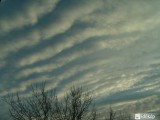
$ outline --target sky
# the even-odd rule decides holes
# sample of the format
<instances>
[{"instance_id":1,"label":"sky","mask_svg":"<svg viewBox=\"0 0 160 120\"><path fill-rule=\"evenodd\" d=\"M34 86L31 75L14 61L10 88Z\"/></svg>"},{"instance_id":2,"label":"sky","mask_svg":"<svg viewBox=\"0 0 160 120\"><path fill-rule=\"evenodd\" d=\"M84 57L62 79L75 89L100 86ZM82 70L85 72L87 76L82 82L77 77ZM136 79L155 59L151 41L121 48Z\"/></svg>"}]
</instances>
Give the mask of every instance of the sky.
<instances>
[{"instance_id":1,"label":"sky","mask_svg":"<svg viewBox=\"0 0 160 120\"><path fill-rule=\"evenodd\" d=\"M66 91L72 86L82 86L92 92L98 109L104 112L110 104L116 109L139 112L158 111L160 110L160 30L160 13L159 0L76 0L3 0L0 4L0 98L10 93L16 93L18 90L21 95L26 96L30 96L30 85L40 84L44 81L46 81L47 90L52 89L57 89L59 95L63 96ZM8 120L8 106L2 101L0 101L0 120Z\"/></svg>"}]
</instances>

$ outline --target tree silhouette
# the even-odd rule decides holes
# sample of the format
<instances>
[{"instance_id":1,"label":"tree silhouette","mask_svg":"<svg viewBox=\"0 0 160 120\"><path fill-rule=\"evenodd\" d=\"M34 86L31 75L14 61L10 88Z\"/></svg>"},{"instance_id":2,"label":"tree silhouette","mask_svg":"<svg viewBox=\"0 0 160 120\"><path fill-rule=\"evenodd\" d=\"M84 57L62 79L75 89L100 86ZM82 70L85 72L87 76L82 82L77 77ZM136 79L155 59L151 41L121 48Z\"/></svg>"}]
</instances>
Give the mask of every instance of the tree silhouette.
<instances>
[{"instance_id":1,"label":"tree silhouette","mask_svg":"<svg viewBox=\"0 0 160 120\"><path fill-rule=\"evenodd\" d=\"M8 96L3 98L4 101L9 104L10 108L9 111L12 119L15 120L95 120L97 119L97 115L96 111L91 94L87 91L88 92L83 92L82 87L76 88L77 87L72 87L68 93L66 93L64 98L60 99L57 95L55 91L46 91L44 83L43 86L39 88L36 86L37 87L32 86L32 93L31 97L23 98L25 97L20 97L19 93L17 93L15 97L13 94L8 94Z\"/></svg>"},{"instance_id":2,"label":"tree silhouette","mask_svg":"<svg viewBox=\"0 0 160 120\"><path fill-rule=\"evenodd\" d=\"M116 116L116 112L113 110L111 106L110 105L109 113L108 111L108 116L105 117L105 120L115 120Z\"/></svg>"},{"instance_id":3,"label":"tree silhouette","mask_svg":"<svg viewBox=\"0 0 160 120\"><path fill-rule=\"evenodd\" d=\"M131 117L128 113L121 110L119 111L114 111L112 107L110 105L110 107L107 113L106 114L106 115L104 120L131 120Z\"/></svg>"}]
</instances>

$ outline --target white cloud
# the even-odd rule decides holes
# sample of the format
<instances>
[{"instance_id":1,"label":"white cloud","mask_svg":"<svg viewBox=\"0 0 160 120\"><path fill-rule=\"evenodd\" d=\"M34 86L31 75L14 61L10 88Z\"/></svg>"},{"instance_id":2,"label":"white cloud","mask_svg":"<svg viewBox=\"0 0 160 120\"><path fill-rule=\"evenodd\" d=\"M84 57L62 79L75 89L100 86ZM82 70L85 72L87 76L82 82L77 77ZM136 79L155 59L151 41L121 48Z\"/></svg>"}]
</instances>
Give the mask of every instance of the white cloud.
<instances>
[{"instance_id":1,"label":"white cloud","mask_svg":"<svg viewBox=\"0 0 160 120\"><path fill-rule=\"evenodd\" d=\"M58 0L45 0L47 1L41 0L35 0L31 2L24 6L22 10L18 9L20 10L16 11L9 16L5 17L0 20L0 34L4 34L11 31L15 29L19 29L27 25L33 25L37 23L39 18L48 13L52 11L56 5L56 2L57 4Z\"/></svg>"},{"instance_id":2,"label":"white cloud","mask_svg":"<svg viewBox=\"0 0 160 120\"><path fill-rule=\"evenodd\" d=\"M90 13L101 6L100 1L98 3L97 1L95 6L95 3L88 4L81 5L83 5L83 9L82 11L81 6L75 7L72 8L74 9L63 11L65 12L61 14L63 15L60 15L57 22L50 23L50 25L47 25L42 28L37 28L33 29L28 33L27 34L22 36L18 38L13 38L12 42L9 43L4 46L4 44L1 48L2 53L0 57L3 58L7 56L10 52L15 52L25 47L34 45L43 40L49 39L50 38L60 33L62 33L69 29L72 25L73 25L74 21L82 17L82 16ZM64 46L64 43L63 45L60 46ZM70 46L71 45L67 44L68 45ZM57 50L60 51L62 50ZM59 45L58 47L60 47ZM65 46L67 47L69 46ZM46 51L48 51L47 49Z\"/></svg>"},{"instance_id":3,"label":"white cloud","mask_svg":"<svg viewBox=\"0 0 160 120\"><path fill-rule=\"evenodd\" d=\"M138 38L140 40L139 38L146 32L151 30L156 27L159 23L159 13L156 12L152 15L146 15L151 9L153 7L143 2L140 3L146 5L144 8L145 10L141 9L137 9L135 8L139 7L136 2L132 2L135 4L130 4L126 7L125 5L117 6L116 5L116 10L110 12L102 13L104 14L99 13L95 14L93 11L100 6L94 7L95 4L91 4L92 7L87 6L89 7L82 9L89 12L83 13L81 7L76 9L76 11L70 9L75 12L68 11L62 14L62 19L59 21L52 24L46 29L42 30L41 34L40 35L44 36L43 39L45 39L56 34L60 33L60 31L63 32L69 29L75 20L91 24L92 26L85 29L84 30L77 33L74 33L74 35L65 37L65 42L59 43L43 50L41 53L37 53L32 55L29 55L28 58L24 58L20 61L20 65L25 65L32 64L40 60L43 60L51 57L66 49L67 49L79 43L84 41L89 38L102 36L107 35L116 35L127 34L125 35L131 34L131 36L129 39L124 37L125 41L126 42L120 41L122 46L124 43L129 45L130 41L134 41ZM110 47L115 46L118 42L118 40L115 40L115 44L113 40L111 42L112 46L109 44ZM130 12L126 11L131 7L128 6L132 6L131 9L136 9L136 11L131 10L135 12ZM146 16L145 19L140 18L144 13ZM136 36L132 35L135 32L139 32ZM101 43L102 47L108 44L109 43L105 44ZM90 9L93 7L95 9Z\"/></svg>"}]
</instances>

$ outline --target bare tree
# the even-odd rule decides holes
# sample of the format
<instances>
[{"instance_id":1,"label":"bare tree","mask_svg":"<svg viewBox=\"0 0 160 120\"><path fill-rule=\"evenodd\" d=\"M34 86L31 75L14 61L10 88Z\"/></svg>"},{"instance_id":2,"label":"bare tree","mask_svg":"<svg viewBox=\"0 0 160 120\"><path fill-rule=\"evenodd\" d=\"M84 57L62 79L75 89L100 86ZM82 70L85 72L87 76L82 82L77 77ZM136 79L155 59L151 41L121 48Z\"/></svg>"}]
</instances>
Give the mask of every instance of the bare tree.
<instances>
[{"instance_id":1,"label":"bare tree","mask_svg":"<svg viewBox=\"0 0 160 120\"><path fill-rule=\"evenodd\" d=\"M58 101L56 102L61 103L56 105L56 110L60 110L57 113L58 116L62 116L58 118L62 118L59 120L96 120L96 112L93 102L93 100L89 92L87 92L83 93L82 88L83 87L79 88L72 87L69 92L64 99L65 100ZM58 108L59 107L61 108Z\"/></svg>"},{"instance_id":2,"label":"bare tree","mask_svg":"<svg viewBox=\"0 0 160 120\"><path fill-rule=\"evenodd\" d=\"M110 106L109 110L107 115L106 115L104 120L131 120L131 117L128 113L121 110L119 111L114 111L112 107Z\"/></svg>"},{"instance_id":3,"label":"bare tree","mask_svg":"<svg viewBox=\"0 0 160 120\"><path fill-rule=\"evenodd\" d=\"M119 111L117 114L116 118L118 119L116 120L131 120L131 116L128 112L124 111Z\"/></svg>"},{"instance_id":4,"label":"bare tree","mask_svg":"<svg viewBox=\"0 0 160 120\"><path fill-rule=\"evenodd\" d=\"M116 116L116 112L113 110L111 106L110 105L109 111L107 116L105 116L105 120L115 120Z\"/></svg>"},{"instance_id":5,"label":"bare tree","mask_svg":"<svg viewBox=\"0 0 160 120\"><path fill-rule=\"evenodd\" d=\"M6 103L8 103L10 107L9 111L12 119L15 120L96 120L97 118L96 114L96 110L94 106L93 99L91 95L87 90L87 92L83 92L82 87L78 88L72 87L68 93L66 93L64 98L62 99L58 98L55 91L46 91L45 88L45 84L43 84L43 86L39 88L36 86L37 87L32 86L32 93L31 97L23 98L25 97L20 97L19 92L15 97L13 94L9 94L8 96L3 99Z\"/></svg>"}]
</instances>

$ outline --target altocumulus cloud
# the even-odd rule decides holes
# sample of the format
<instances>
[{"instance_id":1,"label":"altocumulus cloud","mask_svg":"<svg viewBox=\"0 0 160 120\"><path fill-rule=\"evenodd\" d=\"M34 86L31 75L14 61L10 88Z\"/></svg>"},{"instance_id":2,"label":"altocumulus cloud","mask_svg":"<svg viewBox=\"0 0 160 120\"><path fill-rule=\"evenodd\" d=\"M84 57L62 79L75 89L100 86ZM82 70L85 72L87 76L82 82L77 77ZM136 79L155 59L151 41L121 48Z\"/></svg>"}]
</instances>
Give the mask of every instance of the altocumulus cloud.
<instances>
[{"instance_id":1,"label":"altocumulus cloud","mask_svg":"<svg viewBox=\"0 0 160 120\"><path fill-rule=\"evenodd\" d=\"M101 110L105 109L110 103L115 109L120 109L141 112L154 111L158 111L160 103L159 104L160 80L160 57L159 52L160 42L159 38L160 26L159 0L149 1L151 0L120 0L66 0L13 0L5 0L0 5L0 91L0 97L5 96L8 92L13 93L20 91L21 95L26 96L30 96L29 85L41 83L43 81L47 81L47 90L56 88L61 96L63 96L64 92L73 85L81 85L93 92L96 99L97 107ZM1 119L7 119L7 106L3 105L1 110L0 108Z\"/></svg>"}]
</instances>

